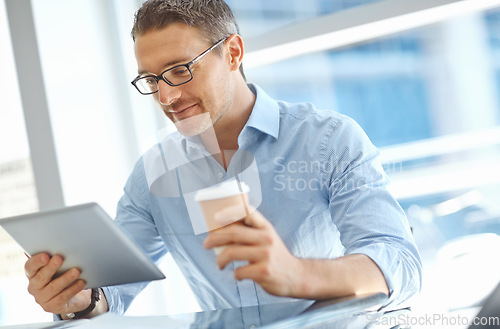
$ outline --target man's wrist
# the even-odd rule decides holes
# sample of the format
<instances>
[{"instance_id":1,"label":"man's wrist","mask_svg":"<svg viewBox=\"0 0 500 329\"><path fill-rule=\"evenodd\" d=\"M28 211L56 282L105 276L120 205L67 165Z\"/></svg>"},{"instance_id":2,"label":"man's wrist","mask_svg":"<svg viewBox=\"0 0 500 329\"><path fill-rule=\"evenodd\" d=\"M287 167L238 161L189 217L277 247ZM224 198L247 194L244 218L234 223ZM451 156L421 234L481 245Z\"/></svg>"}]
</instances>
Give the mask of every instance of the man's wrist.
<instances>
[{"instance_id":1,"label":"man's wrist","mask_svg":"<svg viewBox=\"0 0 500 329\"><path fill-rule=\"evenodd\" d=\"M302 298L308 298L312 295L311 288L312 290L311 284L312 282L310 274L310 267L314 267L314 261L309 259L304 259L298 258L299 265L297 271L298 275L296 277L298 281L296 282L295 286L296 288L291 297Z\"/></svg>"},{"instance_id":2,"label":"man's wrist","mask_svg":"<svg viewBox=\"0 0 500 329\"><path fill-rule=\"evenodd\" d=\"M74 312L63 314L61 314L61 318L67 320L72 320L81 319L87 317L93 313L96 308L96 307L101 299L101 289L99 288L94 288L91 292L91 298L89 306L85 309L81 311L72 313Z\"/></svg>"},{"instance_id":3,"label":"man's wrist","mask_svg":"<svg viewBox=\"0 0 500 329\"><path fill-rule=\"evenodd\" d=\"M104 290L100 288L100 299L97 303L95 308L94 309L89 315L88 317L91 318L98 315L108 312L108 306L106 298L104 292Z\"/></svg>"}]
</instances>

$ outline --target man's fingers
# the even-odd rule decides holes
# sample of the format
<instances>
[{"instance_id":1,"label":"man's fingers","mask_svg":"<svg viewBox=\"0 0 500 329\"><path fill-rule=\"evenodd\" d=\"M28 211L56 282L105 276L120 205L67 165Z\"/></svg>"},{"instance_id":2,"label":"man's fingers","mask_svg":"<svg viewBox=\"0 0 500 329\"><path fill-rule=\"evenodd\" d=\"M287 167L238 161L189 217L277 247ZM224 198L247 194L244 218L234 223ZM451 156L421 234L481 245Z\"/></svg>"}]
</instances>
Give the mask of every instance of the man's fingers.
<instances>
[{"instance_id":1,"label":"man's fingers","mask_svg":"<svg viewBox=\"0 0 500 329\"><path fill-rule=\"evenodd\" d=\"M39 269L49 263L50 259L49 255L45 253L42 253L35 255L26 261L25 266L25 273L28 279L30 279L34 276L35 276Z\"/></svg>"},{"instance_id":2,"label":"man's fingers","mask_svg":"<svg viewBox=\"0 0 500 329\"><path fill-rule=\"evenodd\" d=\"M31 257L26 263L25 268L26 274L29 279L28 292L35 297L36 302L47 312L58 313L76 312L85 309L90 304L90 293L84 293L73 300L71 300L85 288L85 282L79 278L81 271L76 268L72 268L56 278L53 277L60 269L64 261L63 257L59 255L51 257L48 254L44 253Z\"/></svg>"},{"instance_id":3,"label":"man's fingers","mask_svg":"<svg viewBox=\"0 0 500 329\"><path fill-rule=\"evenodd\" d=\"M245 204L240 204L227 207L219 211L215 215L215 220L219 222L222 226L230 224L234 222L243 218L245 225L250 226L256 228L262 228L266 227L270 225L266 218L259 213L254 207L248 204L243 205Z\"/></svg>"},{"instance_id":4,"label":"man's fingers","mask_svg":"<svg viewBox=\"0 0 500 329\"><path fill-rule=\"evenodd\" d=\"M227 265L233 261L240 260L244 260L254 263L259 261L267 256L267 248L262 248L245 246L237 245L231 245L224 249L217 259L217 263L221 269L225 268Z\"/></svg>"},{"instance_id":5,"label":"man's fingers","mask_svg":"<svg viewBox=\"0 0 500 329\"><path fill-rule=\"evenodd\" d=\"M259 283L260 283L268 278L270 274L269 271L266 267L261 264L252 264L244 266L238 268L234 270L234 275L237 280L250 279Z\"/></svg>"},{"instance_id":6,"label":"man's fingers","mask_svg":"<svg viewBox=\"0 0 500 329\"><path fill-rule=\"evenodd\" d=\"M84 289L85 285L85 281L81 280L77 280L77 281L52 298L52 299L45 303L43 305L44 310L48 312L60 314L62 313L77 312L84 309L89 305L83 306L71 305L70 300L78 294ZM76 306L79 309L72 309ZM90 297L89 300L90 303Z\"/></svg>"},{"instance_id":7,"label":"man's fingers","mask_svg":"<svg viewBox=\"0 0 500 329\"><path fill-rule=\"evenodd\" d=\"M253 208L249 210L250 214L244 218L244 224L251 227L259 229L267 228L272 227L272 226L266 218L258 211L254 208Z\"/></svg>"},{"instance_id":8,"label":"man's fingers","mask_svg":"<svg viewBox=\"0 0 500 329\"><path fill-rule=\"evenodd\" d=\"M249 210L247 206L242 202L237 204L226 207L218 211L214 216L215 221L219 223L222 226L228 225L234 222L242 219L249 214Z\"/></svg>"},{"instance_id":9,"label":"man's fingers","mask_svg":"<svg viewBox=\"0 0 500 329\"><path fill-rule=\"evenodd\" d=\"M44 303L50 300L63 291L76 281L80 275L80 271L76 268L72 268L56 279L53 280L45 286L40 290L40 296L44 296L39 300L36 302Z\"/></svg>"},{"instance_id":10,"label":"man's fingers","mask_svg":"<svg viewBox=\"0 0 500 329\"><path fill-rule=\"evenodd\" d=\"M30 283L31 289L39 290L46 286L52 279L53 277L62 265L63 264L63 260L61 256L55 255L50 260L46 265L42 267L37 271L35 275L30 278Z\"/></svg>"},{"instance_id":11,"label":"man's fingers","mask_svg":"<svg viewBox=\"0 0 500 329\"><path fill-rule=\"evenodd\" d=\"M272 236L268 231L258 230L242 225L230 225L212 232L209 235L204 242L204 247L208 249L218 246L231 245L231 244L254 245L267 245L272 243Z\"/></svg>"}]
</instances>

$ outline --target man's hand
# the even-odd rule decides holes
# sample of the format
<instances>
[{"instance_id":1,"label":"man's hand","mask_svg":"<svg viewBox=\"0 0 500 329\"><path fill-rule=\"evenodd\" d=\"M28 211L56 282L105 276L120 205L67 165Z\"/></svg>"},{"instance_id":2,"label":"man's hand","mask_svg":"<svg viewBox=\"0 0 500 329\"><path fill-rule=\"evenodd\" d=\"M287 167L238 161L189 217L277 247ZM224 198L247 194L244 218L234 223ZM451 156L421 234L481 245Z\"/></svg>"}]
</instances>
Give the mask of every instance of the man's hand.
<instances>
[{"instance_id":1,"label":"man's hand","mask_svg":"<svg viewBox=\"0 0 500 329\"><path fill-rule=\"evenodd\" d=\"M297 290L301 276L301 260L291 254L269 221L261 214L257 210L251 209L249 215L240 221L212 231L204 242L204 247L208 249L219 246L227 246L217 258L217 263L222 270L231 262L237 260L249 261L248 265L236 269L234 275L237 280L250 279L262 286L268 293L281 296L292 296L301 294ZM217 219L223 224L233 222L234 217L232 208L227 208L217 213Z\"/></svg>"},{"instance_id":2,"label":"man's hand","mask_svg":"<svg viewBox=\"0 0 500 329\"><path fill-rule=\"evenodd\" d=\"M72 268L54 280L53 277L63 263L63 258L58 255L51 257L45 253L40 253L30 258L25 265L25 272L29 281L28 292L34 296L36 302L47 312L64 315L67 313L82 311L90 305L91 299L91 289L84 290L85 282L79 278L81 272L76 268Z\"/></svg>"},{"instance_id":3,"label":"man's hand","mask_svg":"<svg viewBox=\"0 0 500 329\"><path fill-rule=\"evenodd\" d=\"M358 294L382 292L388 295L389 291L384 276L374 261L364 254L352 254L333 259L306 259L298 258L290 253L270 222L256 210L251 209L249 215L239 221L234 222L238 209L227 208L218 213L215 217L223 224L231 224L210 232L203 245L207 249L219 246L227 246L217 258L218 265L222 269L229 263L236 260L249 261L248 265L236 269L234 275L237 280L248 279L253 280L260 285L269 293L274 295L310 299L326 299Z\"/></svg>"}]
</instances>

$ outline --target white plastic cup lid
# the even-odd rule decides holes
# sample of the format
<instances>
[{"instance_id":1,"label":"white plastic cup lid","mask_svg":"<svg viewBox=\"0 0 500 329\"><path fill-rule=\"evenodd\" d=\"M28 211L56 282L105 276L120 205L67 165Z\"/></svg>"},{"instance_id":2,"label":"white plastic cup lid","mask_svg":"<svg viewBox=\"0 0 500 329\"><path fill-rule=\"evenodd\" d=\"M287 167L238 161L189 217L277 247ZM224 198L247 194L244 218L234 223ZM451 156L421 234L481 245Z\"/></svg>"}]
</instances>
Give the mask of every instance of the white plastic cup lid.
<instances>
[{"instance_id":1,"label":"white plastic cup lid","mask_svg":"<svg viewBox=\"0 0 500 329\"><path fill-rule=\"evenodd\" d=\"M196 192L195 197L196 202L225 198L249 192L249 187L246 183L242 182L239 183L235 180L231 181L227 181L221 184L200 190Z\"/></svg>"}]
</instances>

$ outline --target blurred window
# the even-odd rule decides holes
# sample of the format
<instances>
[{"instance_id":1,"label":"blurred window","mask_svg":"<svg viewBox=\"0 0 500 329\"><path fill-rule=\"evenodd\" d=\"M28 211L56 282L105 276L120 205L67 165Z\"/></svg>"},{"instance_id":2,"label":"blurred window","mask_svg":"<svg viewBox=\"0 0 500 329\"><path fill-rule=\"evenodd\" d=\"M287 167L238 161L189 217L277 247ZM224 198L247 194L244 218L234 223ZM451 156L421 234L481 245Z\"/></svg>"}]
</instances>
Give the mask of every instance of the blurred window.
<instances>
[{"instance_id":1,"label":"blurred window","mask_svg":"<svg viewBox=\"0 0 500 329\"><path fill-rule=\"evenodd\" d=\"M38 202L31 161L22 108L6 16L4 0L0 0L0 7L0 58L0 94L0 142L0 218L8 217L36 211L38 207ZM37 309L29 300L30 296L26 293L26 281L24 277L24 263L26 258L18 246L0 226L0 325L9 324L28 314L36 313ZM13 308L11 300L17 300L22 303L28 301L23 308ZM35 314L32 318L34 322L38 319L48 319L42 314L40 318Z\"/></svg>"},{"instance_id":2,"label":"blurred window","mask_svg":"<svg viewBox=\"0 0 500 329\"><path fill-rule=\"evenodd\" d=\"M270 1L266 0L250 1L228 0L226 1L233 11L241 30L243 38L246 38L264 34L269 31L308 19L313 19L319 16L363 5L380 1L381 0L310 0L306 1L300 0L276 0Z\"/></svg>"}]
</instances>

